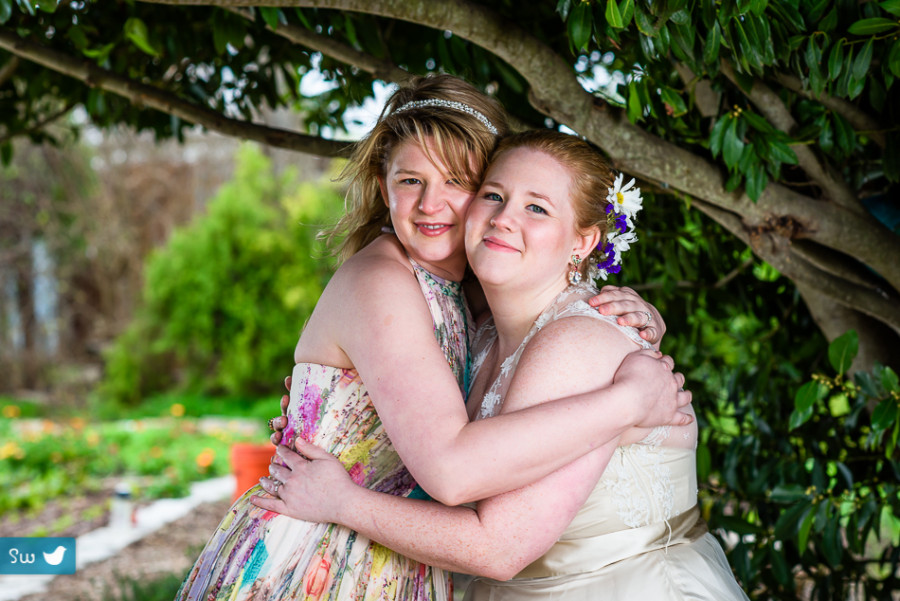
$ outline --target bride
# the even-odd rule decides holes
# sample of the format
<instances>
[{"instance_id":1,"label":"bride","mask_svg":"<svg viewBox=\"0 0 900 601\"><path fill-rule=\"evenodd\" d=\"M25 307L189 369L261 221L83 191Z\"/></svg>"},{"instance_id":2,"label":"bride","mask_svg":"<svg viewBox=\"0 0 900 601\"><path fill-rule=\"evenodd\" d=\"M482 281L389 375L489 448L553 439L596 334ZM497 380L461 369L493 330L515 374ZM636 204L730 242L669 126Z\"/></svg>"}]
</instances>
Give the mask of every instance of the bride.
<instances>
[{"instance_id":1,"label":"bride","mask_svg":"<svg viewBox=\"0 0 900 601\"><path fill-rule=\"evenodd\" d=\"M449 507L436 502L390 496L355 485L336 458L298 437L295 443L299 455L279 446L284 465L271 466L272 477L291 486L292 492L278 510L298 519L343 524L404 555L430 565L477 575L466 594L466 599L495 601L537 599L698 599L717 601L748 599L735 580L717 541L708 532L697 505L696 422L687 425L629 429L623 435L530 485L465 506ZM476 372L469 392L470 420L518 411L554 399L608 386L627 355L647 345L635 331L593 311L586 302L597 291L584 281L598 269L616 271L622 252L634 239L632 218L641 205L637 192L617 184L608 197L596 193L612 186L612 173L604 160L588 144L573 136L547 130L514 135L501 142L467 215L465 243L469 261L483 287L493 317L480 326L474 350Z\"/></svg>"}]
</instances>

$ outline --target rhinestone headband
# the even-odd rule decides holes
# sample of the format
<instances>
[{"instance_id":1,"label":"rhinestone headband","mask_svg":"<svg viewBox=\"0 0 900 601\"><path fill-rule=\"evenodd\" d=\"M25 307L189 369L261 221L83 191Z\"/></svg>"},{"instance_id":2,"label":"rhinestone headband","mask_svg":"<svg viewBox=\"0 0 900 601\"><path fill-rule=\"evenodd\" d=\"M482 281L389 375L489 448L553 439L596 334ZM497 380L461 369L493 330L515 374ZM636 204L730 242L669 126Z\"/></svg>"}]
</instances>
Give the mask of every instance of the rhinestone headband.
<instances>
[{"instance_id":1,"label":"rhinestone headband","mask_svg":"<svg viewBox=\"0 0 900 601\"><path fill-rule=\"evenodd\" d=\"M484 114L461 102L439 99L426 99L424 100L410 101L395 110L394 114L413 109L424 107L440 107L449 108L464 112L471 115L480 121L488 130L491 134L498 135L498 130Z\"/></svg>"}]
</instances>

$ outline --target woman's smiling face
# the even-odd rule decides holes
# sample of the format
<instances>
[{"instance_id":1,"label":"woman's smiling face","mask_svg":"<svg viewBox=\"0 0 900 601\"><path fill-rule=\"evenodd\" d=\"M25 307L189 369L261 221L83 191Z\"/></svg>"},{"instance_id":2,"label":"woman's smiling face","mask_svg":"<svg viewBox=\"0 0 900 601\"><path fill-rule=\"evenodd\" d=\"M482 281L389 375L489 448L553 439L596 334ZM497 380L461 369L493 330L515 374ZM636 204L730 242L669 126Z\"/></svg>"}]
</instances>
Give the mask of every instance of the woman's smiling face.
<instances>
[{"instance_id":1,"label":"woman's smiling face","mask_svg":"<svg viewBox=\"0 0 900 601\"><path fill-rule=\"evenodd\" d=\"M389 209L393 227L399 240L411 257L430 272L450 280L460 280L464 274L466 263L464 240L465 215L475 193L467 190L449 176L447 168L436 160L437 154L429 141L428 153L415 141L405 141L395 149L387 166L385 176L380 182L383 197Z\"/></svg>"},{"instance_id":2,"label":"woman's smiling face","mask_svg":"<svg viewBox=\"0 0 900 601\"><path fill-rule=\"evenodd\" d=\"M488 169L483 183L470 207L466 222L466 249L472 268L484 286L497 285L551 287L564 286L568 262L583 238L576 232L575 211L570 196L571 174L562 164L547 153L524 147L517 147L502 153Z\"/></svg>"}]
</instances>

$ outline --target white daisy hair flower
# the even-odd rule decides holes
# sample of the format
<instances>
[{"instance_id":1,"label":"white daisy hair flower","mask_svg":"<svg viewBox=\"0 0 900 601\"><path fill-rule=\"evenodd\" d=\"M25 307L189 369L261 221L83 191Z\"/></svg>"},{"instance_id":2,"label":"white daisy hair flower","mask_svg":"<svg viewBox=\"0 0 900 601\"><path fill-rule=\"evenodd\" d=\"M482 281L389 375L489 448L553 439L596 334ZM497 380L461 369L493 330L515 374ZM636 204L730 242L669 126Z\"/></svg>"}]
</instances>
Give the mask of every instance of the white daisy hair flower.
<instances>
[{"instance_id":1,"label":"white daisy hair flower","mask_svg":"<svg viewBox=\"0 0 900 601\"><path fill-rule=\"evenodd\" d=\"M607 280L609 274L621 272L622 254L629 249L631 245L638 240L633 219L642 208L642 198L633 178L627 183L623 185L624 175L620 172L615 179L612 187L608 188L607 200L609 204L606 209L608 229L606 239L600 242L596 248L593 256L599 257L596 264L590 267L590 276L594 279Z\"/></svg>"}]
</instances>

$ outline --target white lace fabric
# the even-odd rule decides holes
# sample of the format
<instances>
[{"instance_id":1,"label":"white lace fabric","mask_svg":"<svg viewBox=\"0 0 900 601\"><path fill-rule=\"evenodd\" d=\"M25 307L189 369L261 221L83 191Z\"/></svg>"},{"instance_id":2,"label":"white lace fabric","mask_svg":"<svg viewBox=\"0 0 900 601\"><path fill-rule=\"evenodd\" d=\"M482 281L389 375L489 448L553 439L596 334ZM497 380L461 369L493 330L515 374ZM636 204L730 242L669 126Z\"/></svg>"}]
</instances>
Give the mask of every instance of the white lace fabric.
<instances>
[{"instance_id":1,"label":"white lace fabric","mask_svg":"<svg viewBox=\"0 0 900 601\"><path fill-rule=\"evenodd\" d=\"M670 425L655 428L639 443L618 448L607 469L611 477L604 477L599 485L611 492L617 507L617 514L624 524L634 528L662 519L669 519L673 514L673 489L668 468L661 460L659 449L670 433ZM597 290L587 283L568 286L538 317L514 353L503 360L499 374L484 395L475 419L485 419L499 414L520 358L531 339L546 325L560 319L575 316L591 317L611 324L642 348L649 349L652 345L640 337L637 328L619 325L615 316L602 315L587 303L587 299L597 294ZM474 381L497 339L497 332L492 320L488 319L479 329L473 344L472 377Z\"/></svg>"}]
</instances>

